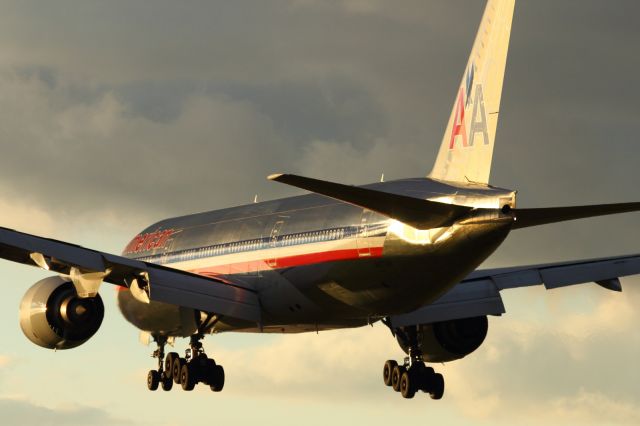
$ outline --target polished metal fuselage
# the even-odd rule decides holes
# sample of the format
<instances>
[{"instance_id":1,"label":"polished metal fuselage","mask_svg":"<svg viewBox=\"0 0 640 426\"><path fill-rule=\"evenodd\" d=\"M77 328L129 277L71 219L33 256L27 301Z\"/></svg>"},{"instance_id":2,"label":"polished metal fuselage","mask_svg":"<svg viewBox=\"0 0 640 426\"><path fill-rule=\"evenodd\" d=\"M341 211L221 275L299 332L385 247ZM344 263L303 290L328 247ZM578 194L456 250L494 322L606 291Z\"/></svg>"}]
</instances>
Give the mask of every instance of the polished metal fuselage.
<instances>
[{"instance_id":1,"label":"polished metal fuselage","mask_svg":"<svg viewBox=\"0 0 640 426\"><path fill-rule=\"evenodd\" d=\"M512 218L499 210L505 206L515 207L515 191L474 184L452 184L424 178L370 184L365 188L447 203L496 209L490 217L469 216L449 227L426 230L419 230L362 208L314 194L276 200L164 220L148 227L139 235L172 235L160 244L148 243L138 235L139 243L124 255L230 281L257 292L262 308L262 321L259 325L220 317L208 331L300 332L360 326L389 315L409 312L433 301L469 274L501 244L511 228ZM125 317L140 329L155 334L186 336L193 332L201 314L188 309L155 302L145 304L136 299L124 288L118 295L119 306Z\"/></svg>"}]
</instances>

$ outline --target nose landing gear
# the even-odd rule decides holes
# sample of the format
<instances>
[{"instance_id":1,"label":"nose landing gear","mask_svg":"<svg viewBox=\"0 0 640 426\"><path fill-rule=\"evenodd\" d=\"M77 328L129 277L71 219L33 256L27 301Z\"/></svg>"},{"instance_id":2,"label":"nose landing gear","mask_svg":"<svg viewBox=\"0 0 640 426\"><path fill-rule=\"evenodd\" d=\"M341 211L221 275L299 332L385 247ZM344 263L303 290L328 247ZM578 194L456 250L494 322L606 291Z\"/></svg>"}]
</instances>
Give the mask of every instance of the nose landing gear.
<instances>
[{"instance_id":1,"label":"nose landing gear","mask_svg":"<svg viewBox=\"0 0 640 426\"><path fill-rule=\"evenodd\" d=\"M225 376L223 367L216 364L214 360L207 357L200 341L204 336L199 333L191 336L189 347L185 352L185 357L181 358L176 352L171 352L164 356L164 347L166 339L157 338L158 348L152 355L158 359L159 366L158 370L151 370L148 375L147 382L149 390L156 390L161 382L163 390L170 391L174 383L182 386L182 390L192 391L198 383L203 383L209 386L212 391L219 392L224 388Z\"/></svg>"}]
</instances>

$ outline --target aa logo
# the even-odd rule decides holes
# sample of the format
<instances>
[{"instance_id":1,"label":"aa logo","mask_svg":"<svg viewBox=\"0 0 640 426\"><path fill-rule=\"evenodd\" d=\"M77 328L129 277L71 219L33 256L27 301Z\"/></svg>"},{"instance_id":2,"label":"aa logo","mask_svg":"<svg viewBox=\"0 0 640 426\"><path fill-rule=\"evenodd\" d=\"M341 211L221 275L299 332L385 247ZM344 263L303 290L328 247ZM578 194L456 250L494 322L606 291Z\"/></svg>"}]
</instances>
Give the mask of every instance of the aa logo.
<instances>
[{"instance_id":1,"label":"aa logo","mask_svg":"<svg viewBox=\"0 0 640 426\"><path fill-rule=\"evenodd\" d=\"M450 141L450 149L454 149L457 138L461 139L463 147L473 146L477 134L481 132L485 146L489 144L486 115L484 103L482 85L478 83L475 88L475 95L473 103L473 112L471 119L469 133L466 128L464 94L464 90L461 86L459 93L455 112Z\"/></svg>"}]
</instances>

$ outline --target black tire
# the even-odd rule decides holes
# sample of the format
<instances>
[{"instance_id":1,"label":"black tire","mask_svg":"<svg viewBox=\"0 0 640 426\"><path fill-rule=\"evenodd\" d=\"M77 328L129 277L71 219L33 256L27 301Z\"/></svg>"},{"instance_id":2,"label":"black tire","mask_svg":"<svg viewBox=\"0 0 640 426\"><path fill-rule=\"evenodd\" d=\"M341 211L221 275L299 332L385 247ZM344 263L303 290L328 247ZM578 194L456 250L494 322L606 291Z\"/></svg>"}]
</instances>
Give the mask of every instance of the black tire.
<instances>
[{"instance_id":1,"label":"black tire","mask_svg":"<svg viewBox=\"0 0 640 426\"><path fill-rule=\"evenodd\" d=\"M196 384L200 382L208 384L208 369L212 362L215 366L215 362L203 354L191 360L190 364L192 373L194 376L194 380Z\"/></svg>"},{"instance_id":2,"label":"black tire","mask_svg":"<svg viewBox=\"0 0 640 426\"><path fill-rule=\"evenodd\" d=\"M183 390L188 391L192 391L194 388L196 383L195 378L194 370L190 364L186 364L181 367L180 382Z\"/></svg>"},{"instance_id":3,"label":"black tire","mask_svg":"<svg viewBox=\"0 0 640 426\"><path fill-rule=\"evenodd\" d=\"M210 389L214 392L221 392L224 387L225 379L225 375L223 367L219 365L215 365L213 369L213 374L211 374L212 378L212 382L210 384Z\"/></svg>"},{"instance_id":4,"label":"black tire","mask_svg":"<svg viewBox=\"0 0 640 426\"><path fill-rule=\"evenodd\" d=\"M406 370L404 366L397 365L393 368L392 373L392 387L394 391L399 392L400 390L400 383L402 375Z\"/></svg>"},{"instance_id":5,"label":"black tire","mask_svg":"<svg viewBox=\"0 0 640 426\"><path fill-rule=\"evenodd\" d=\"M173 378L165 373L163 373L160 378L160 382L161 388L165 391L169 391L172 389L173 385Z\"/></svg>"},{"instance_id":6,"label":"black tire","mask_svg":"<svg viewBox=\"0 0 640 426\"><path fill-rule=\"evenodd\" d=\"M410 371L405 371L402 375L400 382L400 392L403 397L407 399L413 398L416 392L416 380L418 376Z\"/></svg>"},{"instance_id":7,"label":"black tire","mask_svg":"<svg viewBox=\"0 0 640 426\"><path fill-rule=\"evenodd\" d=\"M203 370L203 382L208 385L216 384L216 368L215 370L216 364L213 359L207 359L206 365Z\"/></svg>"},{"instance_id":8,"label":"black tire","mask_svg":"<svg viewBox=\"0 0 640 426\"><path fill-rule=\"evenodd\" d=\"M397 366L397 362L393 360L387 360L384 365L383 372L383 381L386 386L391 386L392 384L392 375L393 369Z\"/></svg>"},{"instance_id":9,"label":"black tire","mask_svg":"<svg viewBox=\"0 0 640 426\"><path fill-rule=\"evenodd\" d=\"M444 393L445 385L443 375L438 373L436 373L431 376L430 382L430 390L429 392L431 399L439 400L443 397Z\"/></svg>"},{"instance_id":10,"label":"black tire","mask_svg":"<svg viewBox=\"0 0 640 426\"><path fill-rule=\"evenodd\" d=\"M174 381L176 384L180 384L181 368L186 364L186 360L183 358L178 357L174 359L172 371L172 377Z\"/></svg>"},{"instance_id":11,"label":"black tire","mask_svg":"<svg viewBox=\"0 0 640 426\"><path fill-rule=\"evenodd\" d=\"M158 389L159 382L160 376L159 372L155 370L151 370L148 372L147 381L147 386L149 390L154 391Z\"/></svg>"},{"instance_id":12,"label":"black tire","mask_svg":"<svg viewBox=\"0 0 640 426\"><path fill-rule=\"evenodd\" d=\"M167 354L165 358L164 369L165 376L170 377L170 379L173 375L173 363L175 359L179 357L178 353L174 352L171 352Z\"/></svg>"}]
</instances>

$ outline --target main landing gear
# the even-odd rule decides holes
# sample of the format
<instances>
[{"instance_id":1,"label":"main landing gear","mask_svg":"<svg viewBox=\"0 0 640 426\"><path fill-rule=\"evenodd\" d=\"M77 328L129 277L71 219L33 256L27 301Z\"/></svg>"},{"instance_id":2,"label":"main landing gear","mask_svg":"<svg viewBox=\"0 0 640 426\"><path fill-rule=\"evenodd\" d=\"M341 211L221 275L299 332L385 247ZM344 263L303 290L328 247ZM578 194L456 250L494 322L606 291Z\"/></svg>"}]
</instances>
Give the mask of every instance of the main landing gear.
<instances>
[{"instance_id":1,"label":"main landing gear","mask_svg":"<svg viewBox=\"0 0 640 426\"><path fill-rule=\"evenodd\" d=\"M225 376L223 367L216 364L214 360L207 357L200 341L204 336L199 333L191 336L189 347L185 352L185 357L181 358L178 353L174 352L167 353L165 359L164 348L167 339L162 337L156 339L159 348L153 353L153 357L158 359L158 370L150 370L147 377L148 390L156 391L160 384L163 390L168 391L172 389L174 383L181 386L183 390L190 391L194 389L196 384L203 383L209 386L212 391L219 392L224 388Z\"/></svg>"},{"instance_id":2,"label":"main landing gear","mask_svg":"<svg viewBox=\"0 0 640 426\"><path fill-rule=\"evenodd\" d=\"M435 372L433 368L426 366L423 360L423 356L418 344L417 333L417 327L407 327L404 331L397 330L396 333L403 333L408 343L409 351L409 356L405 358L402 366L392 359L385 362L383 370L383 380L385 385L392 387L393 390L401 393L404 398L413 398L418 390L429 394L431 398L437 400L441 399L444 393L444 379L442 375Z\"/></svg>"}]
</instances>

